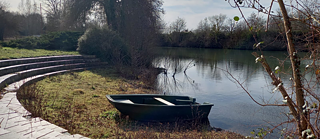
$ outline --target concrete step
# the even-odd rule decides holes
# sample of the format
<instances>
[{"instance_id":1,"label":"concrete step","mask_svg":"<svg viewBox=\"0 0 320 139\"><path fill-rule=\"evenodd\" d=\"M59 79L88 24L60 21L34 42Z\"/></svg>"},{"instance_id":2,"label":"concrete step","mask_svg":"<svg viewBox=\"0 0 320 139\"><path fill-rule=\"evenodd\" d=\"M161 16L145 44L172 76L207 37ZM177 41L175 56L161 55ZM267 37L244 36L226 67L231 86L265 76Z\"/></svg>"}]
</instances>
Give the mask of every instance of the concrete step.
<instances>
[{"instance_id":1,"label":"concrete step","mask_svg":"<svg viewBox=\"0 0 320 139\"><path fill-rule=\"evenodd\" d=\"M54 56L40 57L28 58L12 59L4 60L0 60L0 67L5 67L15 65L30 63L42 62L49 61L65 60L72 59L94 59L95 57L96 56L86 55L64 55L62 56Z\"/></svg>"},{"instance_id":2,"label":"concrete step","mask_svg":"<svg viewBox=\"0 0 320 139\"><path fill-rule=\"evenodd\" d=\"M61 65L70 64L79 63L94 62L98 62L101 60L97 59L69 59L71 60L66 60L50 61L44 62L28 63L24 64L14 65L9 66L0 68L0 76L25 70L37 68L44 67L52 66L57 65Z\"/></svg>"},{"instance_id":3,"label":"concrete step","mask_svg":"<svg viewBox=\"0 0 320 139\"><path fill-rule=\"evenodd\" d=\"M16 90L23 86L40 80L46 77L67 72L85 70L85 68L77 68L69 70L61 70L34 76L21 80L7 86L4 90L8 90L6 94L4 95L3 99L0 99L0 139L5 138L19 138L23 139L26 138L39 138L44 139L48 138L59 139L63 138L70 139L88 139L88 138L78 134L73 135L67 134L67 130L55 125L48 122L40 118L24 118L31 114L27 112L16 98L16 92L11 92L9 88L13 88ZM88 67L91 68L96 68L94 67Z\"/></svg>"},{"instance_id":4,"label":"concrete step","mask_svg":"<svg viewBox=\"0 0 320 139\"><path fill-rule=\"evenodd\" d=\"M77 68L65 70L61 70L47 73L42 74L33 76L28 78L23 79L19 81L17 81L9 85L5 88L4 89L8 92L15 92L20 88L25 85L29 85L30 84L41 80L49 76L53 76L58 74L62 74L68 72L73 72L87 70L89 69L102 67L104 65L98 65L100 66L95 66L83 68ZM1 99L0 102L1 104Z\"/></svg>"},{"instance_id":5,"label":"concrete step","mask_svg":"<svg viewBox=\"0 0 320 139\"><path fill-rule=\"evenodd\" d=\"M73 69L82 68L96 67L106 65L103 63L93 62L91 63L79 63L73 64L59 65L44 67L32 69L26 70L11 74L8 74L0 77L0 89L4 88L5 87L10 84L23 79L33 76L39 75L56 71Z\"/></svg>"},{"instance_id":6,"label":"concrete step","mask_svg":"<svg viewBox=\"0 0 320 139\"><path fill-rule=\"evenodd\" d=\"M26 58L22 59L0 60L0 89L5 89L5 93L2 99L0 99L0 139L5 138L22 138L20 139L29 138L50 138L57 139L61 138L74 139L87 138L83 136L78 134L73 135L67 134L67 130L50 123L40 118L25 118L32 114L26 110L20 103L17 98L16 93L20 87L31 84L32 83L41 80L46 77L67 72L78 71L94 68L102 67L108 64L101 62L93 56L75 56L54 56L48 57Z\"/></svg>"}]
</instances>

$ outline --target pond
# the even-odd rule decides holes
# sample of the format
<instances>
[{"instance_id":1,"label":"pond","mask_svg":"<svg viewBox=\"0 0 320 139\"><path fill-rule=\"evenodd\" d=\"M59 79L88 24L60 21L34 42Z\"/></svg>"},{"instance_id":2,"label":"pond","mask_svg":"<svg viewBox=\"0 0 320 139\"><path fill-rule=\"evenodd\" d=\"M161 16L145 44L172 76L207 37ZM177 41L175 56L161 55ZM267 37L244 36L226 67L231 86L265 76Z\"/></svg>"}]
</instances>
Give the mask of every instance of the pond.
<instances>
[{"instance_id":1,"label":"pond","mask_svg":"<svg viewBox=\"0 0 320 139\"><path fill-rule=\"evenodd\" d=\"M244 87L251 96L261 104L269 103L273 104L275 103L282 104L282 97L279 91L272 92L275 87L271 85L271 80L259 63L255 64L255 58L251 53L255 51L239 50L209 49L181 48L158 48L157 52L159 54L154 62L154 66L168 69L167 74L159 74L157 84L160 91L169 94L188 95L196 98L199 103L208 102L215 104L214 105L208 118L212 127L216 127L250 136L250 132L259 128L270 128L288 119L286 114L290 111L284 107L262 107L255 103L249 96L243 88ZM281 73L280 76L284 83L285 87L289 87L292 85L289 79L291 78L289 70L290 63L286 51L271 51L263 53L271 67L273 68L279 65L284 72L288 70L287 74ZM242 84L243 89L232 77L232 76L238 80ZM279 138L280 130L277 130L274 134ZM302 68L306 65L302 62ZM278 127L281 129L287 125Z\"/></svg>"}]
</instances>

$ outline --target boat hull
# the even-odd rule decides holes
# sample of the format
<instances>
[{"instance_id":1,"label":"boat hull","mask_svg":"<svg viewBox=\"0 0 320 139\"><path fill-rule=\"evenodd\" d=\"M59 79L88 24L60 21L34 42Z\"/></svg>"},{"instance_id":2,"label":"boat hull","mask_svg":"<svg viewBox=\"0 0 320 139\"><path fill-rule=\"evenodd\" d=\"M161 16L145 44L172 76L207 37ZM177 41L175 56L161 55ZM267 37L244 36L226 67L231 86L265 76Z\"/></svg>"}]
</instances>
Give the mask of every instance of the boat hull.
<instances>
[{"instance_id":1,"label":"boat hull","mask_svg":"<svg viewBox=\"0 0 320 139\"><path fill-rule=\"evenodd\" d=\"M193 102L188 104L186 103L174 105L149 104L135 103L126 103L117 101L112 98L114 97L118 97L119 99L119 95L107 95L107 97L110 103L123 114L128 116L132 119L142 121L168 121L187 120L200 119L207 118L213 105L214 104L201 104ZM133 95L120 95L120 97L127 98L131 100L137 101L139 99L132 99L136 97L145 98L152 98L157 97L163 98L167 100L172 100L171 103L172 102L176 104L173 100L180 99L185 99L188 97L186 96L174 96L152 95L137 95L139 96ZM181 98L184 97L186 98Z\"/></svg>"}]
</instances>

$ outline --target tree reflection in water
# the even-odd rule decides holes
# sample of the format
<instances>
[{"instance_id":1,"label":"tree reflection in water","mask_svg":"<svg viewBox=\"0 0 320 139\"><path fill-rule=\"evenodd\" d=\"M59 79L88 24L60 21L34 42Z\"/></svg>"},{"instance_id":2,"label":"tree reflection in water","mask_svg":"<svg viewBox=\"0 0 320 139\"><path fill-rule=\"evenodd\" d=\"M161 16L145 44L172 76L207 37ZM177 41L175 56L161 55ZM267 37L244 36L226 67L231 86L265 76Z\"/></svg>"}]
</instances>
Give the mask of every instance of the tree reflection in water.
<instances>
[{"instance_id":1,"label":"tree reflection in water","mask_svg":"<svg viewBox=\"0 0 320 139\"><path fill-rule=\"evenodd\" d=\"M162 48L156 52L160 53L154 63L155 66L167 69L167 74L159 74L157 84L160 91L170 94L175 94L188 95L197 98L197 101L201 103L207 101L215 104L209 116L210 124L213 126L245 134L250 134L250 132L258 127L263 127L270 124L276 124L285 120L286 109L279 108L261 107L254 103L250 98L234 81L228 74L220 69L228 70L233 76L239 80L255 99L261 103L283 103L279 93L272 93L273 88L271 81L265 73L263 67L255 63L255 57L251 55L252 51L229 50L215 49L200 49L178 48ZM271 67L281 66L282 72L278 74L283 80L285 86L291 86L289 68L290 64L287 60L287 56L286 52L263 52ZM304 67L308 62L302 62L300 66ZM279 115L279 113L284 113L283 115Z\"/></svg>"}]
</instances>

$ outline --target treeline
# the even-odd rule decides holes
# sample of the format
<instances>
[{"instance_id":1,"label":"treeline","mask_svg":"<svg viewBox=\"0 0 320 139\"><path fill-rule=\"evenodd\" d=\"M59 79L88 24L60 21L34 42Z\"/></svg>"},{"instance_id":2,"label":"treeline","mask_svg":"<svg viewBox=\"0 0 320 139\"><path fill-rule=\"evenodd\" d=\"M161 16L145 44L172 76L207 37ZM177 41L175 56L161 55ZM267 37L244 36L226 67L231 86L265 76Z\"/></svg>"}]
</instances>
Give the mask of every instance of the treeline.
<instances>
[{"instance_id":1,"label":"treeline","mask_svg":"<svg viewBox=\"0 0 320 139\"><path fill-rule=\"evenodd\" d=\"M19 7L18 6L19 11L13 12L8 10L8 4L4 2L0 2L0 41L3 41L5 39L12 39L19 38L27 36L37 36L48 33L52 32L67 31L80 31L84 32L86 28L88 21L86 15L88 14L82 15L85 17L81 19L83 20L78 19L74 20L75 19L70 18L70 7L71 1L69 0L63 2L61 1L43 0L42 5L35 2L32 3L31 0L21 0ZM88 22L90 23L97 22L99 19L93 19Z\"/></svg>"},{"instance_id":2,"label":"treeline","mask_svg":"<svg viewBox=\"0 0 320 139\"><path fill-rule=\"evenodd\" d=\"M62 32L52 32L39 36L32 36L10 41L4 42L0 42L1 45L5 47L19 48L28 49L37 49L56 50L71 51L75 51L78 47L78 39L85 33L83 32L69 31L66 31Z\"/></svg>"},{"instance_id":3,"label":"treeline","mask_svg":"<svg viewBox=\"0 0 320 139\"><path fill-rule=\"evenodd\" d=\"M155 57L153 48L159 45L159 41L161 21L160 17L163 12L161 0L98 0L65 0L61 1L43 0L42 7L35 3L31 4L31 0L22 0L19 8L21 12L11 12L6 9L5 3L0 2L0 46L33 49L68 50L74 51L78 50L81 54L90 55L94 55L113 66L124 76L136 79L141 78L148 80L146 83L151 83L155 81L156 71L151 63ZM3 41L5 37L11 41ZM24 16L24 20L19 18Z\"/></svg>"},{"instance_id":4,"label":"treeline","mask_svg":"<svg viewBox=\"0 0 320 139\"><path fill-rule=\"evenodd\" d=\"M182 47L205 48L223 48L234 49L251 50L255 48L260 42L259 49L266 50L286 50L286 42L285 33L283 27L282 19L280 17L274 17L270 18L268 24L268 29L266 26L266 19L257 15L257 14L252 13L246 20L242 19L236 22L234 19L227 19L226 15L215 15L204 19L199 22L197 29L190 31L186 28L186 23L184 19L180 18L170 24L166 31L162 34L161 39L161 46L166 47ZM291 21L294 29L293 31L294 37L295 42L299 50L305 51L310 48L311 44L315 44L319 42L320 37L305 37L307 36L311 36L313 31L308 25L297 20L298 21Z\"/></svg>"}]
</instances>

